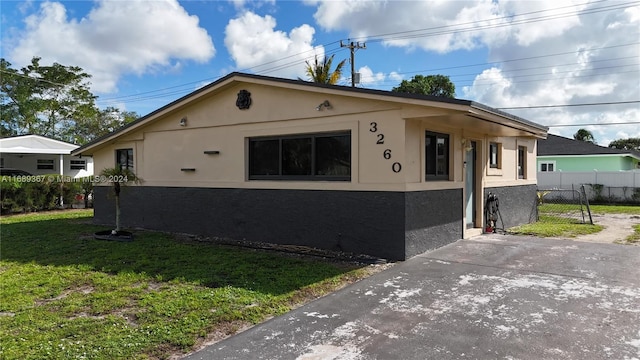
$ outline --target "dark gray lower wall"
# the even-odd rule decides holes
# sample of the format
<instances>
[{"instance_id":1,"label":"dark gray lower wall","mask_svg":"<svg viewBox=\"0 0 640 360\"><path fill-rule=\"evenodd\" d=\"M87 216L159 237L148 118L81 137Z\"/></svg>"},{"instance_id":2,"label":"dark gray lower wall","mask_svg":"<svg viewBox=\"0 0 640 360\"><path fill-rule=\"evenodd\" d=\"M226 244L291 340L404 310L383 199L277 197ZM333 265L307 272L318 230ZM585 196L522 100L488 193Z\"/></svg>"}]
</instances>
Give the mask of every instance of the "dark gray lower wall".
<instances>
[{"instance_id":1,"label":"dark gray lower wall","mask_svg":"<svg viewBox=\"0 0 640 360\"><path fill-rule=\"evenodd\" d=\"M404 193L398 192L317 191L303 190L224 189L168 187L124 187L121 194L122 222L124 227L186 233L279 244L294 244L320 248L372 255L393 260L401 260L462 238L462 190L446 190ZM108 187L95 187L95 222L101 224L113 224L115 220L115 203Z\"/></svg>"},{"instance_id":2,"label":"dark gray lower wall","mask_svg":"<svg viewBox=\"0 0 640 360\"><path fill-rule=\"evenodd\" d=\"M485 200L490 192L498 196L499 208L499 218L497 223L497 227L506 229L515 226L535 222L537 219L537 197L536 193L537 189L537 185L524 185L520 186L513 186L503 187L485 188L484 196ZM500 221L500 216L504 224Z\"/></svg>"},{"instance_id":3,"label":"dark gray lower wall","mask_svg":"<svg viewBox=\"0 0 640 360\"><path fill-rule=\"evenodd\" d=\"M406 258L440 247L463 238L463 196L462 189L413 192L404 193L406 197L405 206L405 227L406 231L405 236L406 245L405 250Z\"/></svg>"}]
</instances>

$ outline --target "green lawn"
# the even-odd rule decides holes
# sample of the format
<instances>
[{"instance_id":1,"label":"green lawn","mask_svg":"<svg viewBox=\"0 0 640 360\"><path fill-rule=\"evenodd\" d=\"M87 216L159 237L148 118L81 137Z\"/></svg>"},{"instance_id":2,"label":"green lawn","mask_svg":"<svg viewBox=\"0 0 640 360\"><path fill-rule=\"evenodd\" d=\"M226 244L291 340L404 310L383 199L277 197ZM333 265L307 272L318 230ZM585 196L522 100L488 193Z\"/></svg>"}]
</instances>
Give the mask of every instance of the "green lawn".
<instances>
[{"instance_id":1,"label":"green lawn","mask_svg":"<svg viewBox=\"0 0 640 360\"><path fill-rule=\"evenodd\" d=\"M535 223L522 225L508 229L508 232L514 234L539 236L542 237L573 237L600 232L605 228L597 224L583 224L576 220L568 220L553 213L554 206L547 204L539 206L538 210L540 214L539 221ZM640 206L608 205L590 205L591 214L623 214L640 215Z\"/></svg>"},{"instance_id":2,"label":"green lawn","mask_svg":"<svg viewBox=\"0 0 640 360\"><path fill-rule=\"evenodd\" d=\"M160 359L187 352L204 341L223 337L251 324L255 324L368 275L368 267L342 263L315 260L277 253L197 242L178 241L170 235L152 232L137 232L134 242L118 242L95 240L91 235L96 231L106 229L91 224L92 211L81 210L5 217L0 218L1 241L0 255L0 359Z\"/></svg>"}]
</instances>

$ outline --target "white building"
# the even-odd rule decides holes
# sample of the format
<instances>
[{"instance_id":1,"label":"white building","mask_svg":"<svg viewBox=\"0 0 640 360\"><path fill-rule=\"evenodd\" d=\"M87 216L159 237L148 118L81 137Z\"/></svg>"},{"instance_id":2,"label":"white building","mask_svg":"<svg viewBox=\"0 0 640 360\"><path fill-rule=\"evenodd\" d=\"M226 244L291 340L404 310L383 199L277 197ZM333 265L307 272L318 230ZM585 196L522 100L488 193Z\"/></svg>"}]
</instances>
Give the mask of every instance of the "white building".
<instances>
[{"instance_id":1,"label":"white building","mask_svg":"<svg viewBox=\"0 0 640 360\"><path fill-rule=\"evenodd\" d=\"M34 175L42 175L57 174L74 178L78 178L88 176L92 176L94 171L93 164L93 158L85 156L70 156L71 152L77 148L77 145L72 144L38 135L22 135L13 137L5 138L0 139L0 167L16 169L24 171Z\"/></svg>"}]
</instances>

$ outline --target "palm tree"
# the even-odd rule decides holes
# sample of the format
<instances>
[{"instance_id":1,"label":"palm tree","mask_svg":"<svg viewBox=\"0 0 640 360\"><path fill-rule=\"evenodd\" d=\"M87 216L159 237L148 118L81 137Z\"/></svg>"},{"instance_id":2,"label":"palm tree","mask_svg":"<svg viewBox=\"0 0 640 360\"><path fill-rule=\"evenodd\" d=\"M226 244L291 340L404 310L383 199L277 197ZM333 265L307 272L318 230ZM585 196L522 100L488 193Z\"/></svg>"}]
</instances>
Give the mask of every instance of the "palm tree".
<instances>
[{"instance_id":1,"label":"palm tree","mask_svg":"<svg viewBox=\"0 0 640 360\"><path fill-rule=\"evenodd\" d=\"M120 197L121 187L126 185L131 182L138 183L140 179L128 168L123 168L120 166L113 168L106 168L101 171L100 178L105 180L111 183L113 188L113 193L115 198L116 216L115 220L116 224L116 228L110 233L113 235L118 235L121 231L121 216Z\"/></svg>"},{"instance_id":2,"label":"palm tree","mask_svg":"<svg viewBox=\"0 0 640 360\"><path fill-rule=\"evenodd\" d=\"M342 69L346 62L346 59L338 63L334 71L331 71L332 62L335 54L327 58L326 55L321 63L316 56L315 60L313 65L308 61L305 62L307 66L305 71L310 81L317 83L336 85L342 74Z\"/></svg>"},{"instance_id":3,"label":"palm tree","mask_svg":"<svg viewBox=\"0 0 640 360\"><path fill-rule=\"evenodd\" d=\"M583 129L579 129L573 136L575 140L587 142L596 144L595 143L595 139L593 135L589 130Z\"/></svg>"}]
</instances>

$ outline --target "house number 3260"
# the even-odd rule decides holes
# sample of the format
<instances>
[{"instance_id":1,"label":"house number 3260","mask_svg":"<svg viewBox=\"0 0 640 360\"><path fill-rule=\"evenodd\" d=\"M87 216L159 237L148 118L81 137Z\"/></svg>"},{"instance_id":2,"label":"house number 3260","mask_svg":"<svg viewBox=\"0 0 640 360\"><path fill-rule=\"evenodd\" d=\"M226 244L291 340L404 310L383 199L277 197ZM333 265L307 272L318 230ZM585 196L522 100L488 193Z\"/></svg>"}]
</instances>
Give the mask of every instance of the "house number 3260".
<instances>
[{"instance_id":1,"label":"house number 3260","mask_svg":"<svg viewBox=\"0 0 640 360\"><path fill-rule=\"evenodd\" d=\"M371 122L370 125L369 131L373 133L377 133L376 138L376 145L384 144L384 139L385 137L383 133L378 133L378 126L377 122ZM391 169L394 173L398 173L401 171L402 167L401 163L397 162L393 162ZM385 149L383 152L383 158L386 160L390 160L392 157L392 149Z\"/></svg>"}]
</instances>

